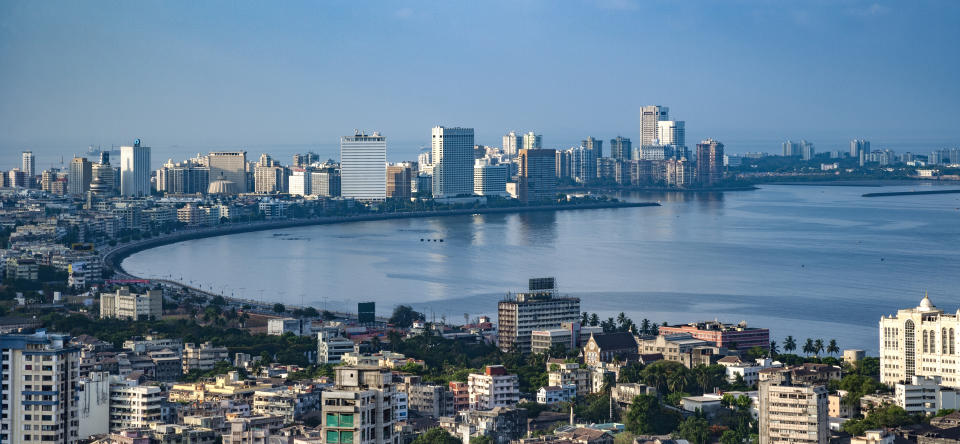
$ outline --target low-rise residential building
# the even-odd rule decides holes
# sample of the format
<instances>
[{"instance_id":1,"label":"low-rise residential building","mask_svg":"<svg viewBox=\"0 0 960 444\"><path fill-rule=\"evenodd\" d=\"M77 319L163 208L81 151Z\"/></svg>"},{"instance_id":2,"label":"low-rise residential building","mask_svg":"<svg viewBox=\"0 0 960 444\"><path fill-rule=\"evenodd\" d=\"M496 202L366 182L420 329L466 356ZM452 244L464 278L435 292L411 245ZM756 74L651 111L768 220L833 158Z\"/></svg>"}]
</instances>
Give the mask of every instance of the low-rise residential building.
<instances>
[{"instance_id":1,"label":"low-rise residential building","mask_svg":"<svg viewBox=\"0 0 960 444\"><path fill-rule=\"evenodd\" d=\"M756 359L755 363L743 362L731 363L738 358L731 356L719 359L718 364L723 365L726 370L726 378L728 382L735 383L739 379L748 386L752 386L759 382L759 375L761 370L772 368L778 368L784 365L769 358L760 358Z\"/></svg>"},{"instance_id":2,"label":"low-rise residential building","mask_svg":"<svg viewBox=\"0 0 960 444\"><path fill-rule=\"evenodd\" d=\"M114 293L104 293L100 295L100 318L115 318L133 320L161 319L162 315L162 305L163 295L162 290L148 290L142 294L131 293L129 287L122 287Z\"/></svg>"},{"instance_id":3,"label":"low-rise residential building","mask_svg":"<svg viewBox=\"0 0 960 444\"><path fill-rule=\"evenodd\" d=\"M602 327L583 326L578 322L564 322L561 327L549 329L535 330L531 332L531 353L545 353L555 346L561 346L568 350L576 350L584 346L591 334L603 334Z\"/></svg>"},{"instance_id":4,"label":"low-rise residential building","mask_svg":"<svg viewBox=\"0 0 960 444\"><path fill-rule=\"evenodd\" d=\"M831 380L837 380L841 379L842 373L842 367L825 364L807 363L798 366L782 367L772 367L758 371L758 376L759 382L770 381L782 381L789 380L794 383L827 385Z\"/></svg>"},{"instance_id":5,"label":"low-rise residential building","mask_svg":"<svg viewBox=\"0 0 960 444\"><path fill-rule=\"evenodd\" d=\"M408 409L410 413L420 417L435 418L452 415L456 414L454 395L448 388L440 385L420 384L407 386L406 390L408 402ZM467 399L469 403L469 393L466 393Z\"/></svg>"},{"instance_id":6,"label":"low-rise residential building","mask_svg":"<svg viewBox=\"0 0 960 444\"><path fill-rule=\"evenodd\" d=\"M448 385L451 394L453 398L453 407L455 412L458 412L466 410L470 408L469 386L466 382L458 381L450 381Z\"/></svg>"},{"instance_id":7,"label":"low-rise residential building","mask_svg":"<svg viewBox=\"0 0 960 444\"><path fill-rule=\"evenodd\" d=\"M960 407L960 399L955 389L941 386L941 378L937 376L912 376L910 383L896 383L894 393L896 404L908 413L936 414L939 410L950 409L956 410Z\"/></svg>"},{"instance_id":8,"label":"low-rise residential building","mask_svg":"<svg viewBox=\"0 0 960 444\"><path fill-rule=\"evenodd\" d=\"M256 391L253 396L252 413L256 415L269 416L280 416L284 418L284 422L288 424L300 419L304 414L321 409L321 391L311 386L297 385L290 387L283 387Z\"/></svg>"},{"instance_id":9,"label":"low-rise residential building","mask_svg":"<svg viewBox=\"0 0 960 444\"><path fill-rule=\"evenodd\" d=\"M301 336L305 333L309 334L309 321L305 321L301 319L291 318L272 318L267 320L267 334L281 336L287 333L291 333L297 336ZM304 332L305 324L306 322L306 332Z\"/></svg>"},{"instance_id":10,"label":"low-rise residential building","mask_svg":"<svg viewBox=\"0 0 960 444\"><path fill-rule=\"evenodd\" d=\"M229 353L226 347L214 347L211 342L204 342L198 346L192 343L185 343L183 359L183 372L188 373L194 370L201 371L205 371L213 369L216 363L224 361L229 362Z\"/></svg>"},{"instance_id":11,"label":"low-rise residential building","mask_svg":"<svg viewBox=\"0 0 960 444\"><path fill-rule=\"evenodd\" d=\"M455 417L446 417L440 418L440 426L453 436L474 438L484 436L490 437L494 443L509 443L524 436L527 431L527 415L526 409L513 407L497 407L490 410L466 410L461 412Z\"/></svg>"},{"instance_id":12,"label":"low-rise residential building","mask_svg":"<svg viewBox=\"0 0 960 444\"><path fill-rule=\"evenodd\" d=\"M228 421L229 431L222 436L222 444L269 444L273 441L269 439L282 428L284 423L283 417L279 416L253 416L249 417L237 417Z\"/></svg>"},{"instance_id":13,"label":"low-rise residential building","mask_svg":"<svg viewBox=\"0 0 960 444\"><path fill-rule=\"evenodd\" d=\"M349 339L326 331L318 332L318 348L317 361L321 364L337 364L341 363L342 357L347 353L354 351L354 343Z\"/></svg>"},{"instance_id":14,"label":"low-rise residential building","mask_svg":"<svg viewBox=\"0 0 960 444\"><path fill-rule=\"evenodd\" d=\"M577 394L576 385L572 384L561 386L545 386L538 389L537 396L537 403L542 404L550 405L562 402L570 402Z\"/></svg>"},{"instance_id":15,"label":"low-rise residential building","mask_svg":"<svg viewBox=\"0 0 960 444\"><path fill-rule=\"evenodd\" d=\"M634 383L618 383L612 387L611 394L614 403L622 410L628 409L632 404L636 396L643 395L647 395L656 396L656 388L644 384Z\"/></svg>"},{"instance_id":16,"label":"low-rise residential building","mask_svg":"<svg viewBox=\"0 0 960 444\"><path fill-rule=\"evenodd\" d=\"M592 384L591 369L581 368L579 363L573 362L567 362L557 359L549 359L546 364L548 375L548 385L553 386L560 386L572 384L576 386L578 395L583 395L593 393Z\"/></svg>"},{"instance_id":17,"label":"low-rise residential building","mask_svg":"<svg viewBox=\"0 0 960 444\"><path fill-rule=\"evenodd\" d=\"M516 405L519 401L519 380L517 374L508 374L505 368L501 365L487 365L483 374L469 374L468 379L470 407L477 410L488 410L497 407L506 407Z\"/></svg>"},{"instance_id":18,"label":"low-rise residential building","mask_svg":"<svg viewBox=\"0 0 960 444\"><path fill-rule=\"evenodd\" d=\"M181 383L173 385L169 392L169 401L174 402L198 402L251 399L255 392L273 388L271 384L258 382L253 380L241 379L236 371L231 371L226 374L217 376L214 382Z\"/></svg>"}]
</instances>

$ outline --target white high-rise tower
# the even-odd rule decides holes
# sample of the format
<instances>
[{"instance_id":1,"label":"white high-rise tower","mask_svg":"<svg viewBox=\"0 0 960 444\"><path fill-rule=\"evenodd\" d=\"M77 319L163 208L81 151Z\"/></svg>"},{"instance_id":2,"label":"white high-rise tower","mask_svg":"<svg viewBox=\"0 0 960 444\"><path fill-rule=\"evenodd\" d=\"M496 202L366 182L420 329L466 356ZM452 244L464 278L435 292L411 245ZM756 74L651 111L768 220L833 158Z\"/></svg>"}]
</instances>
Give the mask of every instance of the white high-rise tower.
<instances>
[{"instance_id":1,"label":"white high-rise tower","mask_svg":"<svg viewBox=\"0 0 960 444\"><path fill-rule=\"evenodd\" d=\"M657 139L658 121L669 120L669 108L664 106L653 105L642 107L641 122L641 146L654 145Z\"/></svg>"},{"instance_id":2,"label":"white high-rise tower","mask_svg":"<svg viewBox=\"0 0 960 444\"><path fill-rule=\"evenodd\" d=\"M340 175L341 185L341 195L345 198L351 198L361 200L386 200L386 138L375 131L371 136L356 130L355 136L343 136L340 141L341 155Z\"/></svg>"},{"instance_id":3,"label":"white high-rise tower","mask_svg":"<svg viewBox=\"0 0 960 444\"><path fill-rule=\"evenodd\" d=\"M661 120L657 122L657 137L660 145L671 145L681 147L685 146L685 121Z\"/></svg>"},{"instance_id":4,"label":"white high-rise tower","mask_svg":"<svg viewBox=\"0 0 960 444\"><path fill-rule=\"evenodd\" d=\"M470 128L446 128L438 125L432 129L432 153L434 167L432 185L433 194L434 198L453 197L460 195L472 195L474 191L473 176L474 156L473 152L474 140L474 130Z\"/></svg>"},{"instance_id":5,"label":"white high-rise tower","mask_svg":"<svg viewBox=\"0 0 960 444\"><path fill-rule=\"evenodd\" d=\"M133 146L121 146L121 195L126 197L139 196L149 196L151 191L150 182L150 147L141 146L140 139L136 139Z\"/></svg>"}]
</instances>

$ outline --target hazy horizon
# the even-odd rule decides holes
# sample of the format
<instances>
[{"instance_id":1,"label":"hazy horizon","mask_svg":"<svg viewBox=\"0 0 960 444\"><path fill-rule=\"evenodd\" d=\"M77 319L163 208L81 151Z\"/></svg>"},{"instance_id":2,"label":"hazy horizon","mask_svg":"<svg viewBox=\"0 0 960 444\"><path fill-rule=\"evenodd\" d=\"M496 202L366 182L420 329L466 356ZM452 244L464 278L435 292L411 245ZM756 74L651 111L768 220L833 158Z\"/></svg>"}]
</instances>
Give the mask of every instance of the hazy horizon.
<instances>
[{"instance_id":1,"label":"hazy horizon","mask_svg":"<svg viewBox=\"0 0 960 444\"><path fill-rule=\"evenodd\" d=\"M567 148L583 138L639 137L639 107L650 104L669 105L672 119L686 121L688 147L709 136L724 141L729 152L778 151L780 140L806 138L821 151L844 149L846 139L867 137L876 147L923 153L960 142L960 85L954 78L960 62L953 54L960 43L960 4L946 1L685 2L610 0L558 2L526 0L481 3L433 2L162 2L47 2L8 1L0 3L0 149L0 168L17 167L19 150L35 150L39 169L92 145L130 144L137 137L154 148L154 165L173 155L218 149L246 149L252 158L273 147L313 147L334 153L338 137L356 128L381 131L388 139L391 161L404 160L429 141L430 126L438 125L475 127L478 144L500 146L500 136L511 130L543 133L546 148Z\"/></svg>"}]
</instances>

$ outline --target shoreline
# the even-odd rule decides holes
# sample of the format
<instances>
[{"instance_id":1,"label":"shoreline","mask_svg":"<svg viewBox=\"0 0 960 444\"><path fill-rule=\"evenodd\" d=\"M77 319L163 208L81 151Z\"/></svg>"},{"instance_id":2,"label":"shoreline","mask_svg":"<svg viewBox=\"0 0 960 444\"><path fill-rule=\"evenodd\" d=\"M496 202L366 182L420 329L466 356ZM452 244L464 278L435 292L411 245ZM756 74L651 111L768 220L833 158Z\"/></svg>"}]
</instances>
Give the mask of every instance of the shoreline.
<instances>
[{"instance_id":1,"label":"shoreline","mask_svg":"<svg viewBox=\"0 0 960 444\"><path fill-rule=\"evenodd\" d=\"M922 195L954 194L960 193L960 189L951 189L947 190L937 190L915 191L891 192L886 192L866 193L861 195L861 197L876 197L899 196Z\"/></svg>"},{"instance_id":2,"label":"shoreline","mask_svg":"<svg viewBox=\"0 0 960 444\"><path fill-rule=\"evenodd\" d=\"M122 266L122 261L133 254L157 247L190 240L252 232L297 227L385 220L459 216L477 214L495 214L558 211L625 208L662 206L656 202L598 202L583 204L522 206L515 207L459 209L350 216L341 216L243 223L179 231L163 236L123 244L101 253L104 265L112 270L123 279L142 279L125 271Z\"/></svg>"}]
</instances>

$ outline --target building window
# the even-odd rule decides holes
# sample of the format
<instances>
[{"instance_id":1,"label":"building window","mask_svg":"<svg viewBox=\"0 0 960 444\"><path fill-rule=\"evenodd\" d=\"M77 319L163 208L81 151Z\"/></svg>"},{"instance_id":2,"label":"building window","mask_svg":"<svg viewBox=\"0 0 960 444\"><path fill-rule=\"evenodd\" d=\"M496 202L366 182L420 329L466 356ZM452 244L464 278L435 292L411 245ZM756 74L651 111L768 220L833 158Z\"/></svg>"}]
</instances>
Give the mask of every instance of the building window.
<instances>
[{"instance_id":1,"label":"building window","mask_svg":"<svg viewBox=\"0 0 960 444\"><path fill-rule=\"evenodd\" d=\"M950 356L955 354L955 344L954 329L950 327L949 332L949 352Z\"/></svg>"}]
</instances>

